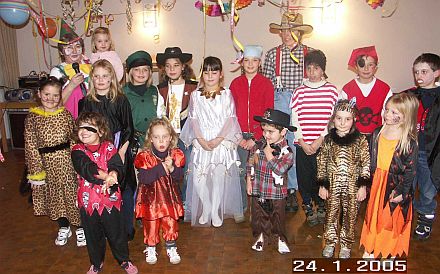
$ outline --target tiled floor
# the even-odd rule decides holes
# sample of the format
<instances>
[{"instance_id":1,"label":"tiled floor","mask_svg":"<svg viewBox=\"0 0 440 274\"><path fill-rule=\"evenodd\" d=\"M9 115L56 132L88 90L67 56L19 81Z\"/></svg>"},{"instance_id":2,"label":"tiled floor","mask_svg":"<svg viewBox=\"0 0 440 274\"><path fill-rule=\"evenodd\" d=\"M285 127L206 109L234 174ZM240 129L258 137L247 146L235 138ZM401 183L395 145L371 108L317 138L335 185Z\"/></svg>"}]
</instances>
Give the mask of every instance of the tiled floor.
<instances>
[{"instance_id":1,"label":"tiled floor","mask_svg":"<svg viewBox=\"0 0 440 274\"><path fill-rule=\"evenodd\" d=\"M287 223L288 237L293 254L281 255L276 251L276 245L268 246L264 252L258 253L250 249L252 241L250 223L235 224L232 220L227 220L221 228L193 228L187 223L180 223L180 236L178 242L178 249L183 261L178 265L170 265L163 244L158 249L158 263L152 266L146 263L142 252L144 248L141 229L137 231L135 238L129 245L132 260L139 269L139 273L255 273L292 273L292 258L320 258L322 243L322 225L310 229L304 222L305 217L301 210L296 213L289 213ZM32 208L27 202L27 197L20 196L18 189L24 163L24 151L15 150L5 154L6 162L0 164L0 273L86 273L90 265L86 248L77 248L74 235L65 247L55 247L54 242L57 231L57 225L46 217L34 217ZM440 223L436 220L431 238L426 242L411 240L410 253L408 261L408 273L440 273ZM103 273L125 273L118 266L108 247ZM362 254L358 247L358 238L352 255L358 258ZM361 226L359 220L356 232L359 238ZM323 273L320 268L317 272Z\"/></svg>"}]
</instances>

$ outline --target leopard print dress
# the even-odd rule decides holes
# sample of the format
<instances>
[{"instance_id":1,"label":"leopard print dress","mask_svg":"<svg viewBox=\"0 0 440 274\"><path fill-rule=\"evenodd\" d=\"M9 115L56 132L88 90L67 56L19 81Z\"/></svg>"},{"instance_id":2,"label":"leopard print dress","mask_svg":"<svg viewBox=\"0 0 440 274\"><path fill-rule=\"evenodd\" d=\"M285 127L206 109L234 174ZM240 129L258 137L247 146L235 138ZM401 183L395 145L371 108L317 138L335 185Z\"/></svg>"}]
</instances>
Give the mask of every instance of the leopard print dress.
<instances>
[{"instance_id":1,"label":"leopard print dress","mask_svg":"<svg viewBox=\"0 0 440 274\"><path fill-rule=\"evenodd\" d=\"M39 153L38 148L51 147L65 143L69 141L73 128L74 121L70 113L63 106L56 111L49 113L39 108L31 108L25 122L25 159L29 174L28 178L32 180L45 180L46 184L42 185L34 186L32 191L34 212L36 216L48 215L51 220L56 220L62 217L66 217L72 225L78 226L80 224L79 211L76 205L76 199L77 187L76 174L73 168L69 148L43 154Z\"/></svg>"}]
</instances>

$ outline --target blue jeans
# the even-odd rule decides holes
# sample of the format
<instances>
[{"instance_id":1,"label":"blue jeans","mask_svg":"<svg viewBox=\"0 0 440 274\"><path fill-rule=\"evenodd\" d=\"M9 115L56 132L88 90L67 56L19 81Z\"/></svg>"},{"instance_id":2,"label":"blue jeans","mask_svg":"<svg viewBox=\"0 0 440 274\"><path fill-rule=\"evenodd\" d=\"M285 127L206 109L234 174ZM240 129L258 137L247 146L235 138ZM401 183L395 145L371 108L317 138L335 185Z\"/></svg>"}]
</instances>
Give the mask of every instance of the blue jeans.
<instances>
[{"instance_id":1,"label":"blue jeans","mask_svg":"<svg viewBox=\"0 0 440 274\"><path fill-rule=\"evenodd\" d=\"M185 146L182 140L178 139L178 148L181 149L184 154L185 160L185 165L183 170L184 172L184 176L183 183L181 187L181 194L182 202L184 202L186 201L186 197L187 179L187 172L189 164L192 149L192 145L190 145L187 149Z\"/></svg>"},{"instance_id":2,"label":"blue jeans","mask_svg":"<svg viewBox=\"0 0 440 274\"><path fill-rule=\"evenodd\" d=\"M436 210L437 204L436 197L437 191L433 183L431 177L431 173L427 161L427 156L426 151L419 151L418 156L416 179L414 180L413 187L415 191L418 184L419 194L418 200L414 199L414 206L419 214L428 215L434 215Z\"/></svg>"},{"instance_id":3,"label":"blue jeans","mask_svg":"<svg viewBox=\"0 0 440 274\"><path fill-rule=\"evenodd\" d=\"M240 177L241 189L242 197L243 207L246 211L247 207L247 199L248 201L247 192L246 171L246 164L248 159L249 153L249 151L238 146L238 149L237 149L239 157L240 163ZM248 140L252 137L249 133L243 133L243 139Z\"/></svg>"},{"instance_id":4,"label":"blue jeans","mask_svg":"<svg viewBox=\"0 0 440 274\"><path fill-rule=\"evenodd\" d=\"M291 110L289 106L292 94L292 91L282 88L276 88L274 96L274 108L290 115L291 115ZM298 189L298 186L296 170L296 164L295 162L288 172L288 189ZM289 145L295 156L296 152L296 148L294 145L294 136L293 132L288 131L286 138Z\"/></svg>"}]
</instances>

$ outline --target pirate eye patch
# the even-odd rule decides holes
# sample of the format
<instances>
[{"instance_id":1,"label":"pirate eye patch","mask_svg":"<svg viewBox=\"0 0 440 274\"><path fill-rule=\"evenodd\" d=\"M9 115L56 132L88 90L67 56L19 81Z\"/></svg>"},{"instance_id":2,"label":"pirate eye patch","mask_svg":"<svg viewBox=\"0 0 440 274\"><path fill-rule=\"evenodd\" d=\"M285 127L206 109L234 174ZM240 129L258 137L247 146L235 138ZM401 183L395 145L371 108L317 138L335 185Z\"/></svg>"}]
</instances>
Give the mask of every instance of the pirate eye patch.
<instances>
[{"instance_id":1,"label":"pirate eye patch","mask_svg":"<svg viewBox=\"0 0 440 274\"><path fill-rule=\"evenodd\" d=\"M97 129L93 127L87 126L80 126L79 129L85 129L90 132L97 133Z\"/></svg>"}]
</instances>

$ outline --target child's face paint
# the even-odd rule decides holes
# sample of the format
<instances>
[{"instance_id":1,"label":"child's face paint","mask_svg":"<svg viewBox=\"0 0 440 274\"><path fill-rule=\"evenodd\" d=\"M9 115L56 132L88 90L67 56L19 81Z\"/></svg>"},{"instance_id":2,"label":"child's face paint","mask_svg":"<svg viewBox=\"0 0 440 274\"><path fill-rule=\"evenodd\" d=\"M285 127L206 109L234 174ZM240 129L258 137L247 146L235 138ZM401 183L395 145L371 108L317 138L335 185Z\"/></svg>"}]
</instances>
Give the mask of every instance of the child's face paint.
<instances>
[{"instance_id":1,"label":"child's face paint","mask_svg":"<svg viewBox=\"0 0 440 274\"><path fill-rule=\"evenodd\" d=\"M418 63L414 65L413 70L415 80L418 86L424 88L431 88L435 87L435 81L438 76L439 78L440 70L434 71L431 68L428 64L423 62L424 63Z\"/></svg>"},{"instance_id":2,"label":"child's face paint","mask_svg":"<svg viewBox=\"0 0 440 274\"><path fill-rule=\"evenodd\" d=\"M46 85L44 89L38 92L38 95L41 100L41 102L43 109L47 112L53 112L57 110L58 109L61 97L61 93L60 89L56 86L48 85Z\"/></svg>"},{"instance_id":3,"label":"child's face paint","mask_svg":"<svg viewBox=\"0 0 440 274\"><path fill-rule=\"evenodd\" d=\"M94 87L96 90L98 94L103 95L107 94L109 92L111 84L111 72L106 69L102 67L97 67L92 70L93 83Z\"/></svg>"},{"instance_id":4,"label":"child's face paint","mask_svg":"<svg viewBox=\"0 0 440 274\"><path fill-rule=\"evenodd\" d=\"M404 119L403 114L396 109L392 104L388 103L386 106L385 110L384 117L385 124L390 125L398 125L402 123L403 123Z\"/></svg>"}]
</instances>

